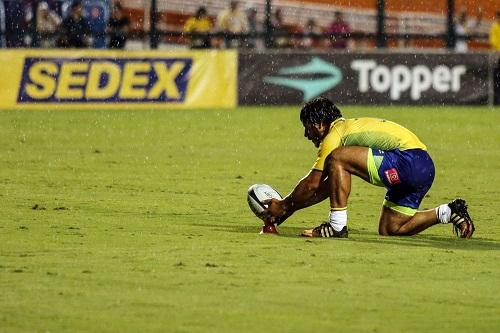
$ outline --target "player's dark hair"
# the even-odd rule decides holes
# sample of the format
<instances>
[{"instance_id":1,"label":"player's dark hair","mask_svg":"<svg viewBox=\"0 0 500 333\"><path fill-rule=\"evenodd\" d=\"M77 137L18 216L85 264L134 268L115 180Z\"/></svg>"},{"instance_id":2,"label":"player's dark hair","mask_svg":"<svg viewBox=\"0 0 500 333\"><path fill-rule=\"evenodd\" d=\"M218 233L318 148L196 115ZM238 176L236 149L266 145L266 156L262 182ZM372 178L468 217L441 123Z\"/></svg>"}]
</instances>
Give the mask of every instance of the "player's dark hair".
<instances>
[{"instance_id":1,"label":"player's dark hair","mask_svg":"<svg viewBox=\"0 0 500 333\"><path fill-rule=\"evenodd\" d=\"M341 111L337 108L333 102L326 98L322 97L318 97L306 103L302 108L300 114L300 119L302 123L320 124L320 123L328 125L337 119L342 117Z\"/></svg>"},{"instance_id":2,"label":"player's dark hair","mask_svg":"<svg viewBox=\"0 0 500 333\"><path fill-rule=\"evenodd\" d=\"M198 19L202 18L202 17L207 15L207 11L206 7L202 6L200 6L197 10L195 16Z\"/></svg>"}]
</instances>

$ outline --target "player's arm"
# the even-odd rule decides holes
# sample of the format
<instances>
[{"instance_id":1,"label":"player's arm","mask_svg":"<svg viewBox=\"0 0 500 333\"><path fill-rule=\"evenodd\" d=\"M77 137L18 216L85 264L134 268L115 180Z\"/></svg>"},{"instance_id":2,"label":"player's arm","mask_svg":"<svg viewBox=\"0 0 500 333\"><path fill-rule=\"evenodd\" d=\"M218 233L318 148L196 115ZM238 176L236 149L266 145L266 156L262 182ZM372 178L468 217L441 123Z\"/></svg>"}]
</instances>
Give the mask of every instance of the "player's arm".
<instances>
[{"instance_id":1,"label":"player's arm","mask_svg":"<svg viewBox=\"0 0 500 333\"><path fill-rule=\"evenodd\" d=\"M263 213L266 220L280 224L296 211L310 206L320 202L329 197L329 191L327 179L321 171L315 170L311 170L308 174L299 181L291 193L286 196L283 200L272 199L267 202L269 206Z\"/></svg>"},{"instance_id":2,"label":"player's arm","mask_svg":"<svg viewBox=\"0 0 500 333\"><path fill-rule=\"evenodd\" d=\"M263 213L266 221L280 224L296 211L310 206L320 202L329 197L330 192L328 182L327 173L320 170L325 170L325 165L330 157L332 151L341 145L341 136L335 132L331 132L325 137L319 146L317 158L310 172L305 177L300 180L291 193L282 200L277 200L273 199L268 202L269 206Z\"/></svg>"},{"instance_id":3,"label":"player's arm","mask_svg":"<svg viewBox=\"0 0 500 333\"><path fill-rule=\"evenodd\" d=\"M329 197L328 183L322 172L317 170L311 170L305 177L301 179L292 192L283 199L283 207L286 212L293 212L308 207L320 202Z\"/></svg>"},{"instance_id":4,"label":"player's arm","mask_svg":"<svg viewBox=\"0 0 500 333\"><path fill-rule=\"evenodd\" d=\"M331 132L324 138L319 147L317 158L310 172L305 177L301 179L292 192L276 205L276 212L273 211L274 205L270 205L269 209L271 213L280 214L282 215L272 215L276 218L278 224L282 222L296 211L310 206L320 202L329 197L330 193L330 188L326 172L324 170L333 150L341 145L341 138L339 134L335 132Z\"/></svg>"}]
</instances>

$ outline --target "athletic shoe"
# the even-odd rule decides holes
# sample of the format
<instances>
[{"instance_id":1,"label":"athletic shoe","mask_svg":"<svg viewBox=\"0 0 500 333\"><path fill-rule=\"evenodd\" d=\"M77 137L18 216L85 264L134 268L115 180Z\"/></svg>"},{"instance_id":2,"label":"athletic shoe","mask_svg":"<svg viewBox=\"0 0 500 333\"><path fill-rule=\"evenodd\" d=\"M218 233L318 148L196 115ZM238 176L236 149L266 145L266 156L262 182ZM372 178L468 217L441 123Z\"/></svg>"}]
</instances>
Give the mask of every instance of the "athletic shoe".
<instances>
[{"instance_id":1,"label":"athletic shoe","mask_svg":"<svg viewBox=\"0 0 500 333\"><path fill-rule=\"evenodd\" d=\"M467 210L468 206L465 200L459 198L452 201L447 205L450 207L451 213L450 222L452 223L454 231L456 235L462 238L471 238L472 234L474 233L475 229L473 222Z\"/></svg>"},{"instance_id":2,"label":"athletic shoe","mask_svg":"<svg viewBox=\"0 0 500 333\"><path fill-rule=\"evenodd\" d=\"M335 231L331 225L330 223L324 223L312 229L308 229L304 231L303 231L301 235L305 237L315 237L336 238L348 238L348 231L347 226L344 226L342 230L340 231Z\"/></svg>"}]
</instances>

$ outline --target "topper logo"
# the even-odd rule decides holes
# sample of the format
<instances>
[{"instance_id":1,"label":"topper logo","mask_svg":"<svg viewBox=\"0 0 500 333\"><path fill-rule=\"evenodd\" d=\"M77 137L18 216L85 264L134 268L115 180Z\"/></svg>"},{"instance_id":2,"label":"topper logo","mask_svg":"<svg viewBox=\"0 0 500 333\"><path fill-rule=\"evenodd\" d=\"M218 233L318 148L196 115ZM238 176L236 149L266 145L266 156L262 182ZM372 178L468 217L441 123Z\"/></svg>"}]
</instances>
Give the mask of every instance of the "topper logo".
<instances>
[{"instance_id":1,"label":"topper logo","mask_svg":"<svg viewBox=\"0 0 500 333\"><path fill-rule=\"evenodd\" d=\"M461 78L466 72L466 68L463 64L451 67L444 65L440 65L430 69L427 65L417 65L413 67L409 67L405 65L397 65L391 68L385 65L379 64L373 60L354 60L351 64L351 68L359 73L358 90L363 93L367 92L371 89L376 92L381 93L389 92L390 100L399 100L404 92L408 91L412 100L420 100L422 93L432 89L439 93L454 92L458 92L461 87Z\"/></svg>"},{"instance_id":2,"label":"topper logo","mask_svg":"<svg viewBox=\"0 0 500 333\"><path fill-rule=\"evenodd\" d=\"M26 58L18 98L18 103L63 102L170 102L180 102L184 100L189 79L189 73L192 66L192 59L169 58L161 59L119 59L86 58L82 59L38 58Z\"/></svg>"}]
</instances>

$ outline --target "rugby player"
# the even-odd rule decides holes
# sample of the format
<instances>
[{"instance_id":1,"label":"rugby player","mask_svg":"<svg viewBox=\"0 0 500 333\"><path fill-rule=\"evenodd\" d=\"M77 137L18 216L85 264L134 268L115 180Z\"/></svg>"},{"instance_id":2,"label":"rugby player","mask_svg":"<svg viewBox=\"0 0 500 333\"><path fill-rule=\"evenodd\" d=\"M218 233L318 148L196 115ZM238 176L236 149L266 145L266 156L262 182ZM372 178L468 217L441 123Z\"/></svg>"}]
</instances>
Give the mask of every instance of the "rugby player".
<instances>
[{"instance_id":1,"label":"rugby player","mask_svg":"<svg viewBox=\"0 0 500 333\"><path fill-rule=\"evenodd\" d=\"M462 199L456 199L446 204L442 204L434 209L423 211L417 211L418 207L433 183L435 172L433 161L427 152L426 146L409 130L393 122L374 118L361 118L345 119L338 108L328 99L320 97L305 104L300 113L300 119L305 129L304 136L313 142L318 149L317 159L308 174L299 181L291 193L281 200L275 199L268 200L269 207L263 212L267 223L280 224L296 211L310 206L330 198L330 213L327 221L312 229L305 230L302 235L308 237L331 237L344 238L348 236L347 219L347 205L351 187L351 176L355 175L374 185L386 187L387 191L380 216L378 231L380 235L393 236L414 235L434 225L451 223L457 235L463 238L470 238L474 232L475 228L467 209L467 203Z\"/></svg>"}]
</instances>

